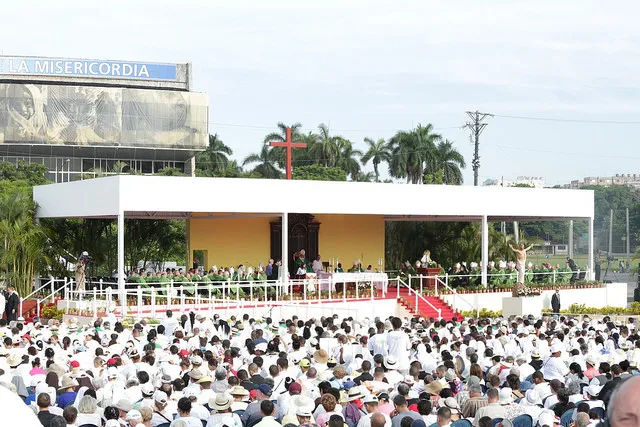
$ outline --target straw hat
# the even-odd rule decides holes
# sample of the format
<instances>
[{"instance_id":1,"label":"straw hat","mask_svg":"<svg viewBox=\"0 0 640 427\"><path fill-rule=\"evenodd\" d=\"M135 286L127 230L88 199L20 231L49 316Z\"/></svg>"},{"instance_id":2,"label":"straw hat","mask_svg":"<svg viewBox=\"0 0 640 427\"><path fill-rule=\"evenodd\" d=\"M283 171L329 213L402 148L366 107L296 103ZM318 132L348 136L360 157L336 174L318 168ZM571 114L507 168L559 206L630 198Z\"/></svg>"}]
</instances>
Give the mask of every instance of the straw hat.
<instances>
[{"instance_id":1,"label":"straw hat","mask_svg":"<svg viewBox=\"0 0 640 427\"><path fill-rule=\"evenodd\" d=\"M397 369L398 365L398 363L395 357L391 356L388 356L384 358L383 361L384 366L388 369Z\"/></svg>"},{"instance_id":2,"label":"straw hat","mask_svg":"<svg viewBox=\"0 0 640 427\"><path fill-rule=\"evenodd\" d=\"M425 387L425 391L433 395L439 395L443 388L443 386L441 382L437 380L434 380Z\"/></svg>"},{"instance_id":3,"label":"straw hat","mask_svg":"<svg viewBox=\"0 0 640 427\"><path fill-rule=\"evenodd\" d=\"M14 368L21 364L22 362L22 358L19 354L15 353L13 353L7 358L6 362L9 366L10 368Z\"/></svg>"},{"instance_id":4,"label":"straw hat","mask_svg":"<svg viewBox=\"0 0 640 427\"><path fill-rule=\"evenodd\" d=\"M327 351L323 349L320 349L315 352L313 356L314 360L318 363L327 363L327 362L329 358Z\"/></svg>"},{"instance_id":5,"label":"straw hat","mask_svg":"<svg viewBox=\"0 0 640 427\"><path fill-rule=\"evenodd\" d=\"M209 407L218 411L219 411L225 410L231 407L232 402L233 401L224 394L218 394L215 399L211 398L209 400Z\"/></svg>"},{"instance_id":6,"label":"straw hat","mask_svg":"<svg viewBox=\"0 0 640 427\"><path fill-rule=\"evenodd\" d=\"M345 397L344 402L350 402L364 397L364 395L360 389L360 387L353 387L348 391L348 395Z\"/></svg>"},{"instance_id":7,"label":"straw hat","mask_svg":"<svg viewBox=\"0 0 640 427\"><path fill-rule=\"evenodd\" d=\"M78 382L73 379L73 378L67 376L63 378L61 382L61 387L59 387L58 391L62 391L72 387L74 387L78 386Z\"/></svg>"},{"instance_id":8,"label":"straw hat","mask_svg":"<svg viewBox=\"0 0 640 427\"><path fill-rule=\"evenodd\" d=\"M243 387L238 385L233 387L229 390L229 394L233 396L249 396L249 392Z\"/></svg>"}]
</instances>

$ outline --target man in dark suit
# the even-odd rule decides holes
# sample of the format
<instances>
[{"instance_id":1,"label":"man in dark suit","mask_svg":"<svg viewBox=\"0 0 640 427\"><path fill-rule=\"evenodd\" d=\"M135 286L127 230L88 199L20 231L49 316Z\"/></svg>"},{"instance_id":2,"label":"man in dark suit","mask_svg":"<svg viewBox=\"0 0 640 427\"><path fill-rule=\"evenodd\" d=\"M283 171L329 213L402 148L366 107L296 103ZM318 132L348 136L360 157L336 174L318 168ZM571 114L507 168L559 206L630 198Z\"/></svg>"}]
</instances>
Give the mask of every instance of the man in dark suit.
<instances>
[{"instance_id":1,"label":"man in dark suit","mask_svg":"<svg viewBox=\"0 0 640 427\"><path fill-rule=\"evenodd\" d=\"M560 313L560 309L561 305L560 300L559 289L556 289L556 291L553 295L551 300L552 312L555 313Z\"/></svg>"},{"instance_id":2,"label":"man in dark suit","mask_svg":"<svg viewBox=\"0 0 640 427\"><path fill-rule=\"evenodd\" d=\"M19 307L20 299L18 295L15 290L15 287L10 285L8 288L9 293L7 297L6 308L6 313L8 322L13 320L17 320Z\"/></svg>"}]
</instances>

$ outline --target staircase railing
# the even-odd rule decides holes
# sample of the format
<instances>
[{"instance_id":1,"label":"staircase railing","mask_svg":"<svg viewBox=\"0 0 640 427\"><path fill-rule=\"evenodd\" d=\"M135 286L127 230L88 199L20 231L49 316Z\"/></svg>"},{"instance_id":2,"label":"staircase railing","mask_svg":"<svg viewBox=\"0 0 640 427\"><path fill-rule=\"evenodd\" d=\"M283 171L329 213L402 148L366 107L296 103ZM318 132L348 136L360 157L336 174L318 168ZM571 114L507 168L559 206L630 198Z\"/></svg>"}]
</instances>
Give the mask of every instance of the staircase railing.
<instances>
[{"instance_id":1,"label":"staircase railing","mask_svg":"<svg viewBox=\"0 0 640 427\"><path fill-rule=\"evenodd\" d=\"M453 295L453 302L452 306L455 312L457 309L457 298L459 298L466 303L475 310L477 318L479 314L479 309L478 304L474 304L470 302L464 297L458 294L456 289L449 286L446 279L443 281L439 276L435 276L436 281L436 285L439 284L444 288L448 289Z\"/></svg>"},{"instance_id":2,"label":"staircase railing","mask_svg":"<svg viewBox=\"0 0 640 427\"><path fill-rule=\"evenodd\" d=\"M421 300L429 305L432 309L438 313L438 317L437 320L440 320L442 318L441 314L442 310L436 307L429 301L413 289L406 283L401 279L397 278L398 283L397 294L399 299L400 287L402 286L406 287L409 291L410 296L412 291L415 296L415 314L419 314L418 307L418 301Z\"/></svg>"}]
</instances>

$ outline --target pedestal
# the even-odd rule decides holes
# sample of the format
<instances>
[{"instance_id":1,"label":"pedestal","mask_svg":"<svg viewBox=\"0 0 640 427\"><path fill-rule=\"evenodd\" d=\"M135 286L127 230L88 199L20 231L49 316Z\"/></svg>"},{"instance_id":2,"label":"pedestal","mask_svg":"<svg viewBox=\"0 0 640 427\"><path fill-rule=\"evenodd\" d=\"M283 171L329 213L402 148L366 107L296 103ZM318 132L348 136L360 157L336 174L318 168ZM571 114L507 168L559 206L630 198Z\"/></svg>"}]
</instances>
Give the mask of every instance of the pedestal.
<instances>
[{"instance_id":1,"label":"pedestal","mask_svg":"<svg viewBox=\"0 0 640 427\"><path fill-rule=\"evenodd\" d=\"M530 297L503 297L502 302L502 313L505 318L513 315L518 316L532 315L536 317L540 317L542 313L543 303L542 296L532 296Z\"/></svg>"}]
</instances>

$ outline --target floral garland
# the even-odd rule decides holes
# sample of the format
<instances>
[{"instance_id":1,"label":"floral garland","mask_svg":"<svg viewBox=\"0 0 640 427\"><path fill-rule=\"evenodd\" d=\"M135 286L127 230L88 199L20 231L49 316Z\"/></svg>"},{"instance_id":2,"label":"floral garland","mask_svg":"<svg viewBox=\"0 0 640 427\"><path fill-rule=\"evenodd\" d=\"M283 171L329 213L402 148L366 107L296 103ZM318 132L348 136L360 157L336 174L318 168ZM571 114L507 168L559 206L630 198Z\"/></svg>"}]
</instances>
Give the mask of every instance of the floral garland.
<instances>
[{"instance_id":1,"label":"floral garland","mask_svg":"<svg viewBox=\"0 0 640 427\"><path fill-rule=\"evenodd\" d=\"M517 289L516 290L516 296L519 297L525 297L540 296L542 291L538 288L522 287Z\"/></svg>"}]
</instances>

